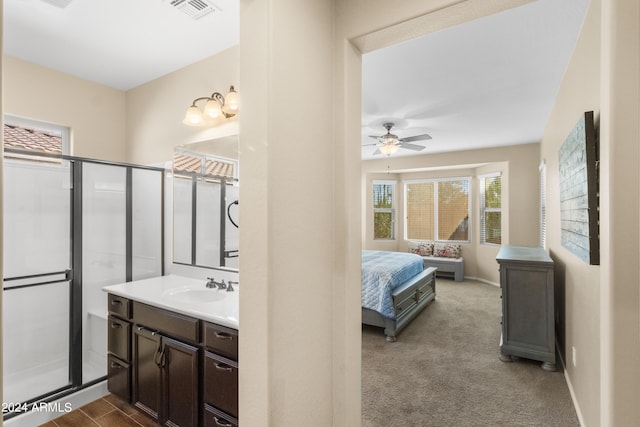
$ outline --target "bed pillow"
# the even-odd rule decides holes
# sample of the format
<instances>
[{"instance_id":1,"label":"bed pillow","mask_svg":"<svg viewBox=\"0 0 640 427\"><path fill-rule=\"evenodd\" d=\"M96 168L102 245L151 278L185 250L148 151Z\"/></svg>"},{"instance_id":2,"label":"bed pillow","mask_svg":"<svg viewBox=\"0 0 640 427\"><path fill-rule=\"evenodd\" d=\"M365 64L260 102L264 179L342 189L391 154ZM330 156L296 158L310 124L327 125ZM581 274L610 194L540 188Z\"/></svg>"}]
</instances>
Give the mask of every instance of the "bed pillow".
<instances>
[{"instance_id":1,"label":"bed pillow","mask_svg":"<svg viewBox=\"0 0 640 427\"><path fill-rule=\"evenodd\" d=\"M408 241L409 252L412 253L417 254L421 256L432 256L433 254L434 243L427 241Z\"/></svg>"},{"instance_id":2,"label":"bed pillow","mask_svg":"<svg viewBox=\"0 0 640 427\"><path fill-rule=\"evenodd\" d=\"M440 257L453 258L459 258L461 253L461 248L460 244L444 243L435 243L434 245L433 252L434 256Z\"/></svg>"}]
</instances>

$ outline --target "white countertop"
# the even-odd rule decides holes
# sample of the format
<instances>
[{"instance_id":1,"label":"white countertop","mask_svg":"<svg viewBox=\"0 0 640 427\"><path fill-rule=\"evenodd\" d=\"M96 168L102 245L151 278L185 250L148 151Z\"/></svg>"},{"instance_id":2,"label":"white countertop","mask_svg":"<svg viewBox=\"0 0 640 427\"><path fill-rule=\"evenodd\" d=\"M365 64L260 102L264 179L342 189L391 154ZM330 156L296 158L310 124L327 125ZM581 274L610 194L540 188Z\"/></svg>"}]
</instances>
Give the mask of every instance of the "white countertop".
<instances>
[{"instance_id":1,"label":"white countertop","mask_svg":"<svg viewBox=\"0 0 640 427\"><path fill-rule=\"evenodd\" d=\"M232 328L239 330L239 308L238 287L234 285L235 290L231 292L224 290L205 288L206 280L201 280L175 275L158 277L103 287L103 291L133 300ZM195 297L184 298L190 291ZM216 300L210 301L203 301L209 297Z\"/></svg>"}]
</instances>

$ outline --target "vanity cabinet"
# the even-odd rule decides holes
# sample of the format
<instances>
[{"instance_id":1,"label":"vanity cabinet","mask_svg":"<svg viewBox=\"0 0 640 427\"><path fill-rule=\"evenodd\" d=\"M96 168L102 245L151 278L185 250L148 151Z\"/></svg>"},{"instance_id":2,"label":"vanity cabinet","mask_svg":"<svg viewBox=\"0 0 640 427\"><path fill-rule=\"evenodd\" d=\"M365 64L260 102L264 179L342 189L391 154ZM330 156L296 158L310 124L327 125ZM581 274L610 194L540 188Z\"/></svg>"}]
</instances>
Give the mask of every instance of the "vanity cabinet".
<instances>
[{"instance_id":1,"label":"vanity cabinet","mask_svg":"<svg viewBox=\"0 0 640 427\"><path fill-rule=\"evenodd\" d=\"M554 284L553 261L542 247L513 246L507 245L502 247L496 258L500 268L500 283L502 290L502 334L500 348L500 359L505 362L510 362L515 357L522 357L543 362L542 368L551 372L556 370L554 307Z\"/></svg>"},{"instance_id":2,"label":"vanity cabinet","mask_svg":"<svg viewBox=\"0 0 640 427\"><path fill-rule=\"evenodd\" d=\"M168 310L109 294L109 355L108 388L111 393L118 395L163 425L190 427L202 426L229 427L238 425L238 330L208 322Z\"/></svg>"}]
</instances>

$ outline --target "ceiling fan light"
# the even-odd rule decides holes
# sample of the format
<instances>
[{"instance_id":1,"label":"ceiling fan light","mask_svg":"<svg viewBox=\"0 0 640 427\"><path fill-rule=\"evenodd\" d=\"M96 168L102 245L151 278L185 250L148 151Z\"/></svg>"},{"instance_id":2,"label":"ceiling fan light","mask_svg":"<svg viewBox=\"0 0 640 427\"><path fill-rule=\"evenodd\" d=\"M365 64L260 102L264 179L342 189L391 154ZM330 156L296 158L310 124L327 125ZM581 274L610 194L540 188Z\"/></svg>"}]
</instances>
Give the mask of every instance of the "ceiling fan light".
<instances>
[{"instance_id":1,"label":"ceiling fan light","mask_svg":"<svg viewBox=\"0 0 640 427\"><path fill-rule=\"evenodd\" d=\"M183 124L191 126L197 126L203 123L204 120L202 114L198 108L193 104L187 111L183 120Z\"/></svg>"},{"instance_id":2,"label":"ceiling fan light","mask_svg":"<svg viewBox=\"0 0 640 427\"><path fill-rule=\"evenodd\" d=\"M397 145L391 144L386 144L379 147L380 152L388 156L396 152L399 148Z\"/></svg>"}]
</instances>

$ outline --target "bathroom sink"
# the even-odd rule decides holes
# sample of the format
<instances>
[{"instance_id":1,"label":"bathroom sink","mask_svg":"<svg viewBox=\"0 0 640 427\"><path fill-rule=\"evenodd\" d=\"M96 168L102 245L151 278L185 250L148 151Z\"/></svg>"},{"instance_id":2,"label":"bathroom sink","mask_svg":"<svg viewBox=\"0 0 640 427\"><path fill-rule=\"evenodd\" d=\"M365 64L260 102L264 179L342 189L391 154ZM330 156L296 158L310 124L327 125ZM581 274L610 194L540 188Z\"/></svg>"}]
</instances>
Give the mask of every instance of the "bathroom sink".
<instances>
[{"instance_id":1,"label":"bathroom sink","mask_svg":"<svg viewBox=\"0 0 640 427\"><path fill-rule=\"evenodd\" d=\"M223 299L225 295L224 293L214 289L205 289L183 288L179 288L177 289L171 289L164 292L163 296L179 301L188 302L211 302Z\"/></svg>"}]
</instances>

